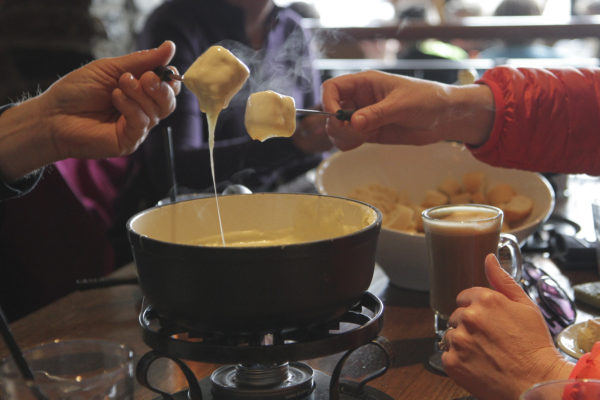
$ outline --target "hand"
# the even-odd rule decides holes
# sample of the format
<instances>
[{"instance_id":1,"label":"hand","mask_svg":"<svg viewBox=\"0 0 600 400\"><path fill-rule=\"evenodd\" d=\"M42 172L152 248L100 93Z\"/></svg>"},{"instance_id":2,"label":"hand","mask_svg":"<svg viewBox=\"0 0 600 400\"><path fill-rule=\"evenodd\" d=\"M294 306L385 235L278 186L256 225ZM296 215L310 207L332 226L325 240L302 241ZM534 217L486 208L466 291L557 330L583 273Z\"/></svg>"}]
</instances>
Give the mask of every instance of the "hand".
<instances>
[{"instance_id":1,"label":"hand","mask_svg":"<svg viewBox=\"0 0 600 400\"><path fill-rule=\"evenodd\" d=\"M450 377L480 400L517 400L520 394L533 384L549 380L567 378L573 366L560 355L554 345L541 312L509 274L501 268L495 256L489 254L485 261L485 269L488 280L495 290L479 287L464 290L457 297L458 307L449 319L449 325L456 328L447 332L446 339L450 344L449 351L443 353L442 360L445 370Z\"/></svg>"},{"instance_id":2,"label":"hand","mask_svg":"<svg viewBox=\"0 0 600 400\"><path fill-rule=\"evenodd\" d=\"M175 96L180 92L180 82L163 82L151 71L158 65L166 65L174 55L175 48L173 42L165 42L159 48L141 51L120 57L101 59L90 63L68 74L56 82L42 94L12 107L0 116L0 177L7 182L11 182L32 171L52 162L71 157L82 158L100 158L124 155L133 152L144 139L151 128L175 109Z\"/></svg>"},{"instance_id":3,"label":"hand","mask_svg":"<svg viewBox=\"0 0 600 400\"><path fill-rule=\"evenodd\" d=\"M491 131L494 119L493 98L490 89L483 85L455 86L375 71L366 71L333 78L323 83L323 103L326 111L334 112L340 109L358 109L353 115L350 123L339 121L334 118L328 118L327 132L336 146L342 150L349 150L367 142L390 144L403 144L424 145L443 140L457 140L476 145L483 143Z\"/></svg>"},{"instance_id":4,"label":"hand","mask_svg":"<svg viewBox=\"0 0 600 400\"><path fill-rule=\"evenodd\" d=\"M326 117L322 115L307 115L298 121L296 130L293 136L293 140L296 146L306 153L318 153L330 150L333 146L333 144L327 135L325 129Z\"/></svg>"},{"instance_id":5,"label":"hand","mask_svg":"<svg viewBox=\"0 0 600 400\"><path fill-rule=\"evenodd\" d=\"M151 71L155 66L167 64L173 57L175 50L173 42L166 42L156 49L140 51L120 57L100 59L72 72L58 81L40 96L41 113L46 116L45 121L52 135L52 141L59 159L68 157L91 158L125 155L134 151L145 138L151 128L175 109L175 96L180 92L180 81L163 82Z\"/></svg>"}]
</instances>

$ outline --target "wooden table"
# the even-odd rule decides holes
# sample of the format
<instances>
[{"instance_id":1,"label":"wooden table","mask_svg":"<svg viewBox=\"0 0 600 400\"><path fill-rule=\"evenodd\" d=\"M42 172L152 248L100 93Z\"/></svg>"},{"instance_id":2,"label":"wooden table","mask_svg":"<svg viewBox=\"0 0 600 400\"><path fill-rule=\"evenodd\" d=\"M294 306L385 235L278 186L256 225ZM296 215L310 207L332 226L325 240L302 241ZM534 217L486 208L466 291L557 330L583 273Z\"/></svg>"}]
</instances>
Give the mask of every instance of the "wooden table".
<instances>
[{"instance_id":1,"label":"wooden table","mask_svg":"<svg viewBox=\"0 0 600 400\"><path fill-rule=\"evenodd\" d=\"M401 289L389 284L386 276L377 268L370 290L381 298L385 305L383 336L390 342L394 358L391 369L383 376L371 382L370 386L375 387L395 399L458 399L469 395L449 378L433 371L427 366L427 360L434 347L433 314L428 305L428 293ZM142 297L140 289L135 284L75 292L11 324L14 335L21 346L27 347L56 338L66 339L77 338L102 338L123 343L131 347L136 353L136 360L150 349L143 343L138 318ZM151 370L152 382L164 382L164 388L171 392L179 391L185 384L182 374L169 360L159 360ZM307 361L312 367L330 374L341 354ZM218 366L196 362L191 364L198 378L207 376ZM357 361L348 362L344 374L353 377L362 366L369 367L369 362ZM138 385L134 399L154 399L157 395ZM597 279L597 273L588 272L577 274L574 282ZM132 276L136 270L130 265L116 272L115 276ZM6 346L0 345L0 357L8 356ZM556 268L551 262L546 260L548 269ZM590 314L582 314L579 318L587 318Z\"/></svg>"}]
</instances>

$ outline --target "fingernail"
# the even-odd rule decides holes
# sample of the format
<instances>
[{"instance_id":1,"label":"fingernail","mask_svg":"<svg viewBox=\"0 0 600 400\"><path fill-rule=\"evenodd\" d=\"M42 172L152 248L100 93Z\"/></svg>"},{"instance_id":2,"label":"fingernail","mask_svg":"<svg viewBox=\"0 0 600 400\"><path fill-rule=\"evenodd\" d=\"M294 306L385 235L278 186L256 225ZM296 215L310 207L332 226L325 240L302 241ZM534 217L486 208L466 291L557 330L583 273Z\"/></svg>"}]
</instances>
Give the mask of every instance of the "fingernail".
<instances>
[{"instance_id":1,"label":"fingernail","mask_svg":"<svg viewBox=\"0 0 600 400\"><path fill-rule=\"evenodd\" d=\"M157 91L160 85L160 81L157 79L153 79L150 84L149 89L152 91Z\"/></svg>"},{"instance_id":2,"label":"fingernail","mask_svg":"<svg viewBox=\"0 0 600 400\"><path fill-rule=\"evenodd\" d=\"M358 114L360 115L355 115L352 119L352 124L355 128L356 129L360 130L361 129L366 125L366 118L362 115Z\"/></svg>"}]
</instances>

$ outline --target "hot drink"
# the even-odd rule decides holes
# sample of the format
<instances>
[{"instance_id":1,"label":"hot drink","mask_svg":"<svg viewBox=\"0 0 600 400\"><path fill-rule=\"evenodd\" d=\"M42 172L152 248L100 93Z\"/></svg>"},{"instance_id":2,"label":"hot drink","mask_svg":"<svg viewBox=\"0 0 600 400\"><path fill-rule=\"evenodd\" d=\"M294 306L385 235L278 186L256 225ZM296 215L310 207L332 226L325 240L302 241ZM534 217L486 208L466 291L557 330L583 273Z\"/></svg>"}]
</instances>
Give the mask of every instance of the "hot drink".
<instances>
[{"instance_id":1,"label":"hot drink","mask_svg":"<svg viewBox=\"0 0 600 400\"><path fill-rule=\"evenodd\" d=\"M442 210L438 213L429 214L432 219L428 221L426 227L430 265L430 297L431 307L446 321L456 306L455 299L459 292L466 288L477 286L489 286L484 271L484 259L488 254L497 252L502 218L502 214L493 209L478 209L473 211L463 210Z\"/></svg>"},{"instance_id":2,"label":"hot drink","mask_svg":"<svg viewBox=\"0 0 600 400\"><path fill-rule=\"evenodd\" d=\"M488 286L484 268L485 257L490 253L497 254L500 248L509 248L512 260L512 271L508 271L515 277L520 275L520 250L517 242L509 235L500 235L504 213L498 208L486 205L474 204L464 204L462 205L448 205L431 208L423 212L423 221L426 238L429 261L430 291L430 304L435 313L435 329L438 336L444 331L449 317L456 307L456 297L462 290L475 286Z\"/></svg>"}]
</instances>

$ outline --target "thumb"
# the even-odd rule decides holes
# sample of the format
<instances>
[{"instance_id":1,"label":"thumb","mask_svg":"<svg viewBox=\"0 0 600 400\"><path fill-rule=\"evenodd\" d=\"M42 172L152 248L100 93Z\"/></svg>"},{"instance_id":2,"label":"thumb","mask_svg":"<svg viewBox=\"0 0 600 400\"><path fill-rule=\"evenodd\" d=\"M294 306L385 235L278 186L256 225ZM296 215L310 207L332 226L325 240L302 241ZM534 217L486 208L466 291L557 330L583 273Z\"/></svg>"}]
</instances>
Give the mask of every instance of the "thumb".
<instances>
[{"instance_id":1,"label":"thumb","mask_svg":"<svg viewBox=\"0 0 600 400\"><path fill-rule=\"evenodd\" d=\"M146 50L142 50L123 56L114 58L113 60L119 69L123 72L130 72L136 77L149 70L151 70L160 65L167 65L173 57L175 53L175 44L171 41L164 41L159 47Z\"/></svg>"},{"instance_id":2,"label":"thumb","mask_svg":"<svg viewBox=\"0 0 600 400\"><path fill-rule=\"evenodd\" d=\"M489 254L485 260L485 270L488 281L493 288L504 295L511 300L519 302L532 302L519 284L503 269L495 255Z\"/></svg>"},{"instance_id":3,"label":"thumb","mask_svg":"<svg viewBox=\"0 0 600 400\"><path fill-rule=\"evenodd\" d=\"M391 100L384 99L381 101L360 109L354 112L351 119L351 125L353 129L363 132L369 132L374 131L384 126L392 124L396 122L397 116L394 111L393 104Z\"/></svg>"}]
</instances>

